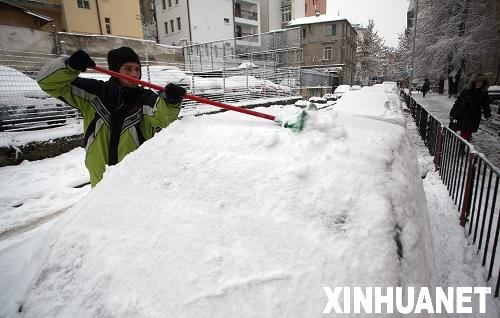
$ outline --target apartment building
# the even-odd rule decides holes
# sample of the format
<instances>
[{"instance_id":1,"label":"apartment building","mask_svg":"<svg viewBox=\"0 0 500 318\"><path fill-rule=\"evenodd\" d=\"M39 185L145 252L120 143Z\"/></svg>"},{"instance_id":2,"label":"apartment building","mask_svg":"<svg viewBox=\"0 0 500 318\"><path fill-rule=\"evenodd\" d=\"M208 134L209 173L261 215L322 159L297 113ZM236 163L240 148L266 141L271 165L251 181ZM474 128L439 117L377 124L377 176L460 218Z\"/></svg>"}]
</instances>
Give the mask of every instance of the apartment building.
<instances>
[{"instance_id":1,"label":"apartment building","mask_svg":"<svg viewBox=\"0 0 500 318\"><path fill-rule=\"evenodd\" d=\"M317 15L310 17L306 17L294 19L288 23L287 27L300 27L302 32L302 37L303 59L302 66L306 68L326 68L339 70L342 77L342 83L351 85L354 81L356 54L356 39L357 33L349 21L344 18L326 15Z\"/></svg>"},{"instance_id":2,"label":"apartment building","mask_svg":"<svg viewBox=\"0 0 500 318\"><path fill-rule=\"evenodd\" d=\"M3 2L17 6L37 15L50 18L53 21L39 28L44 31L57 31L90 34L112 35L142 39L143 37L140 8L138 0L41 0L37 1L29 0L8 0ZM4 19L2 16L1 23L18 26L31 27L30 23L25 23L20 19Z\"/></svg>"},{"instance_id":3,"label":"apartment building","mask_svg":"<svg viewBox=\"0 0 500 318\"><path fill-rule=\"evenodd\" d=\"M163 44L205 43L225 39L238 38L281 29L281 19L280 15L281 5L279 1L272 0L155 0L155 7L159 42ZM237 40L237 42L245 42L245 40Z\"/></svg>"},{"instance_id":4,"label":"apartment building","mask_svg":"<svg viewBox=\"0 0 500 318\"><path fill-rule=\"evenodd\" d=\"M158 39L161 44L176 45L183 43L199 43L208 42L221 39L232 38L235 33L233 6L233 0L213 0L209 1L203 0L156 0L155 5L158 33Z\"/></svg>"}]
</instances>

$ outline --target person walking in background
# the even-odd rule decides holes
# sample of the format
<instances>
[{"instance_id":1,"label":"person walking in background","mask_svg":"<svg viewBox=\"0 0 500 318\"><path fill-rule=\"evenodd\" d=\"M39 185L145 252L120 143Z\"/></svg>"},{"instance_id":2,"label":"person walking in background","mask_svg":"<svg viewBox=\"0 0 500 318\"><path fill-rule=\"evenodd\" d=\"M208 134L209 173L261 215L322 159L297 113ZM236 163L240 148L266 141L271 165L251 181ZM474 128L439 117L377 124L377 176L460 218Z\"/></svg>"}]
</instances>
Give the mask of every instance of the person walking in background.
<instances>
[{"instance_id":1,"label":"person walking in background","mask_svg":"<svg viewBox=\"0 0 500 318\"><path fill-rule=\"evenodd\" d=\"M491 116L491 109L489 103L488 92L489 82L487 77L481 74L474 74L471 77L467 85L459 95L450 112L450 122L456 122L456 130L460 132L460 136L470 142L473 132L477 132L481 119L481 115L483 115L487 121Z\"/></svg>"},{"instance_id":2,"label":"person walking in background","mask_svg":"<svg viewBox=\"0 0 500 318\"><path fill-rule=\"evenodd\" d=\"M180 86L170 83L165 88L165 92L159 95L150 90L145 89L125 80L112 77L107 81L77 77L81 72L85 72L89 68L95 67L95 63L85 51L79 49L68 58L62 57L47 63L38 74L37 80L41 89L50 95L78 109L83 117L84 133L84 145L86 152L85 164L89 172L91 184L93 188L102 178L107 165L113 165L119 162L128 154L135 150L145 141L153 137L158 130L166 127L172 122L176 120L180 110L182 99L187 90ZM130 47L122 47L109 51L107 56L108 64L110 70L130 76L137 79L141 79L141 63L136 53Z\"/></svg>"},{"instance_id":3,"label":"person walking in background","mask_svg":"<svg viewBox=\"0 0 500 318\"><path fill-rule=\"evenodd\" d=\"M430 83L429 79L425 79L424 82L423 86L422 84L422 88L421 90L423 94L424 99L426 94L430 89Z\"/></svg>"}]
</instances>

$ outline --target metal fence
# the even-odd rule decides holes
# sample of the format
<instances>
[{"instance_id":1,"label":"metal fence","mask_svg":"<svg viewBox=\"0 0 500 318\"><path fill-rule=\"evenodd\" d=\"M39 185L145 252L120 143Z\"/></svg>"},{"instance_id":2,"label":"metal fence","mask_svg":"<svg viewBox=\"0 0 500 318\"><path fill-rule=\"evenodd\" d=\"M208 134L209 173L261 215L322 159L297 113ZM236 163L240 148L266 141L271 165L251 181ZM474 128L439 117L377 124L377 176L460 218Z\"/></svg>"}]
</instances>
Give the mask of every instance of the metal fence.
<instances>
[{"instance_id":1,"label":"metal fence","mask_svg":"<svg viewBox=\"0 0 500 318\"><path fill-rule=\"evenodd\" d=\"M204 72L225 69L230 69L238 67L243 63L251 63L260 67L273 70L282 67L288 68L292 67L296 68L300 67L302 60L301 35L300 28L292 28L284 30L280 30L264 33L243 36L229 39L197 44L191 44L183 47L183 52L185 59L186 70L197 72Z\"/></svg>"},{"instance_id":2,"label":"metal fence","mask_svg":"<svg viewBox=\"0 0 500 318\"><path fill-rule=\"evenodd\" d=\"M298 29L291 29L233 39L231 46L229 40L187 46L183 49L185 60L184 64L161 63L148 56L141 56L142 64L142 79L158 84L176 83L185 87L189 93L195 95L244 107L272 102L282 103L300 98L300 67L287 57L299 56L294 51L300 50L300 33ZM0 50L0 131L14 131L50 128L65 124L79 119L79 114L75 109L42 92L34 79L41 68L46 62L59 57L56 55L25 52ZM183 113L203 113L211 111L213 107L186 100L184 104ZM110 76L96 73L91 69L79 76L105 80ZM97 65L107 67L106 59L102 57L94 57Z\"/></svg>"},{"instance_id":3,"label":"metal fence","mask_svg":"<svg viewBox=\"0 0 500 318\"><path fill-rule=\"evenodd\" d=\"M61 101L51 97L41 91L34 78L42 66L49 60L56 58L56 55L14 51L0 50L1 59L0 62L0 131L9 131L36 130L60 126L78 120L79 116L78 112Z\"/></svg>"},{"instance_id":4,"label":"metal fence","mask_svg":"<svg viewBox=\"0 0 500 318\"><path fill-rule=\"evenodd\" d=\"M476 248L477 254L481 259L481 265L487 269L486 279L495 286L494 296L499 298L500 280L500 257L498 251L498 246L500 227L500 197L499 192L500 170L496 167L482 154L474 150L474 147L427 112L424 108L408 95L404 94L405 99L418 128L419 133L434 159L435 166L455 203L459 212L459 222L466 229L466 233L472 245Z\"/></svg>"}]
</instances>

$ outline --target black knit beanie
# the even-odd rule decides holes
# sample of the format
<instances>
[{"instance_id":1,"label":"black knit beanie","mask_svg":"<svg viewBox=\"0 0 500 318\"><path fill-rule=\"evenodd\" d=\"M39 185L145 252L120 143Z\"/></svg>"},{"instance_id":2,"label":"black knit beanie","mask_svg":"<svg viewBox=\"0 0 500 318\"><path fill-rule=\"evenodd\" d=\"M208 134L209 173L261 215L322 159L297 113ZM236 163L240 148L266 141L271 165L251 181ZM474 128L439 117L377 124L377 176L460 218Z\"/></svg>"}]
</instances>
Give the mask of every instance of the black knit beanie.
<instances>
[{"instance_id":1,"label":"black knit beanie","mask_svg":"<svg viewBox=\"0 0 500 318\"><path fill-rule=\"evenodd\" d=\"M109 70L113 71L118 72L121 66L122 65L128 62L135 62L141 65L138 55L129 47L119 47L121 48L114 49L109 51L107 57Z\"/></svg>"}]
</instances>

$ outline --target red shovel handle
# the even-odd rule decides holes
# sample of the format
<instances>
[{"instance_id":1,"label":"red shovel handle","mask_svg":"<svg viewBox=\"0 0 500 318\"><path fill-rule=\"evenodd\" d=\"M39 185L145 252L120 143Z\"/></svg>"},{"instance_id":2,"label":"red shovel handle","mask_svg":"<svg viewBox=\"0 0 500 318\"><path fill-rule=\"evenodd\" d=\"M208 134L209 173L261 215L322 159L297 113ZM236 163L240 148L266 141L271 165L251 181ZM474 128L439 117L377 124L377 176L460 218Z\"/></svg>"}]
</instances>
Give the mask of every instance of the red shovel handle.
<instances>
[{"instance_id":1,"label":"red shovel handle","mask_svg":"<svg viewBox=\"0 0 500 318\"><path fill-rule=\"evenodd\" d=\"M275 116L239 107L219 102L204 98L189 94L185 94L184 97L185 98L205 104L207 104L222 108L239 112L274 121L277 121ZM106 69L95 65L94 69L99 72L107 74L114 77L120 78L124 80L154 89L158 91L164 91L165 87L157 85L134 78L129 76Z\"/></svg>"}]
</instances>

